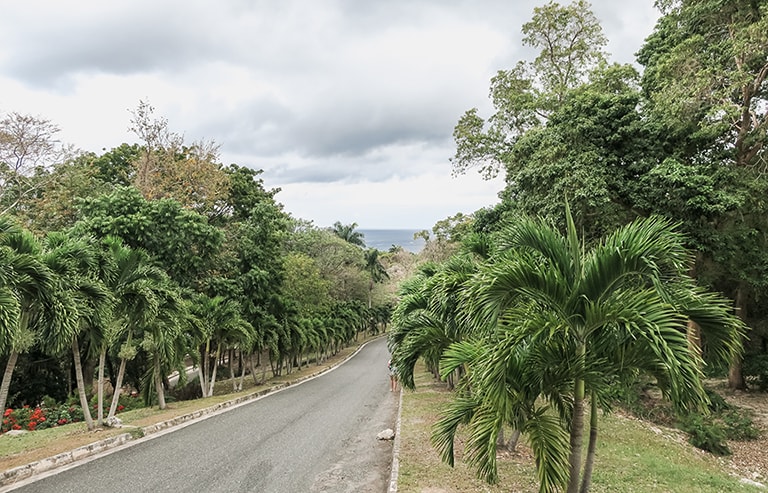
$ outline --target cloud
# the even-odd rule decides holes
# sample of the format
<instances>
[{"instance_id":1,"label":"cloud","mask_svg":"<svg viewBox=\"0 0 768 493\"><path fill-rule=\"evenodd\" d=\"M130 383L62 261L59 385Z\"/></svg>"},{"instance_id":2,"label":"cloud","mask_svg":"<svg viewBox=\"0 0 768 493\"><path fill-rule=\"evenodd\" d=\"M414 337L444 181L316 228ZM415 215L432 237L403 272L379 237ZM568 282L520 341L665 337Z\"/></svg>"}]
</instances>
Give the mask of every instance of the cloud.
<instances>
[{"instance_id":1,"label":"cloud","mask_svg":"<svg viewBox=\"0 0 768 493\"><path fill-rule=\"evenodd\" d=\"M5 4L0 19L0 112L15 111L48 117L62 128L61 139L95 153L136 139L127 131L131 109L146 100L169 122L169 128L191 140L213 140L221 145L222 161L262 169L269 185L284 188L280 195L287 201L302 201L313 187L329 191L327 197L292 206L309 214L320 210L319 202L337 204L345 212L366 210L365 198L385 197L402 216L425 215L447 200L471 208L477 201L463 202L473 186L451 188L475 176L450 179L453 128L463 112L476 106L484 117L492 112L488 94L490 79L499 70L509 68L529 54L521 44L520 28L540 2L511 2L507 0L393 0L385 2L350 0L230 0L214 4L207 0L134 0L130 2L28 0ZM657 16L650 2L620 2L597 0L592 5L611 42L608 48L618 62L631 62ZM409 208L420 196L409 184L423 186L431 201ZM356 195L355 189L366 191L354 206L341 206L343 198ZM334 219L349 223L338 211ZM357 223L375 227L362 217Z\"/></svg>"}]
</instances>

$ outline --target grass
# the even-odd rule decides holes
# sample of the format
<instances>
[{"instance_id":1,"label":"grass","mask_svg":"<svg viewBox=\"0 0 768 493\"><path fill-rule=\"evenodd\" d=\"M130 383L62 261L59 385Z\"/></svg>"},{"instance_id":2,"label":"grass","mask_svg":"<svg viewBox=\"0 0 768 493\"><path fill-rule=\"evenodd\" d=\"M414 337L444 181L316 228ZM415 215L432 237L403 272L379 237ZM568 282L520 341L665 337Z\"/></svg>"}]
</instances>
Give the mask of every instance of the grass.
<instances>
[{"instance_id":1,"label":"grass","mask_svg":"<svg viewBox=\"0 0 768 493\"><path fill-rule=\"evenodd\" d=\"M360 336L358 341L343 349L336 355L319 365L312 363L299 371L294 370L291 374L269 379L262 385L255 385L252 378L247 377L244 382L244 390L233 393L231 380L219 380L216 384L213 396L208 398L174 402L170 402L164 411L156 407L135 409L118 414L123 424L123 428L104 428L88 432L84 423L80 422L14 436L5 434L0 436L0 472L24 465L111 437L126 433L138 434L138 429L160 423L204 409L244 396L265 390L281 383L296 381L332 367L347 358L364 343L373 338Z\"/></svg>"},{"instance_id":2,"label":"grass","mask_svg":"<svg viewBox=\"0 0 768 493\"><path fill-rule=\"evenodd\" d=\"M731 475L721 460L689 445L684 435L676 430L659 428L634 418L617 413L600 417L598 449L591 491L595 493L665 492L714 493L766 491L757 487L739 483L739 478ZM460 430L456 445L457 456L454 469L442 463L430 440L431 427L442 407L451 397L444 384L437 382L421 367L416 367L416 391L404 391L401 420L398 493L510 492L538 492L533 459L527 446L521 441L517 453L499 455L498 460L500 482L494 486L477 479L461 458L463 438Z\"/></svg>"}]
</instances>

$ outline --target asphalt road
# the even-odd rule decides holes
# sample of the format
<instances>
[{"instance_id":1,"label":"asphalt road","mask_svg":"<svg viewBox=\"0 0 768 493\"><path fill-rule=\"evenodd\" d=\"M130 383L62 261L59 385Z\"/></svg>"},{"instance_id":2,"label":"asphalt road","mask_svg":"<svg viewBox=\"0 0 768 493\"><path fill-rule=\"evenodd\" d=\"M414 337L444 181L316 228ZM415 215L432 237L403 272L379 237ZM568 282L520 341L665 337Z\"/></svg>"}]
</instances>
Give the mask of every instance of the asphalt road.
<instances>
[{"instance_id":1,"label":"asphalt road","mask_svg":"<svg viewBox=\"0 0 768 493\"><path fill-rule=\"evenodd\" d=\"M377 440L375 435L387 428L395 429L398 400L396 393L390 393L387 366L389 355L384 337L368 344L346 363L315 378L165 434L140 440L131 445L13 490L17 492L56 493L119 492L260 492L277 493L330 492L381 493L388 491L393 442Z\"/></svg>"}]
</instances>

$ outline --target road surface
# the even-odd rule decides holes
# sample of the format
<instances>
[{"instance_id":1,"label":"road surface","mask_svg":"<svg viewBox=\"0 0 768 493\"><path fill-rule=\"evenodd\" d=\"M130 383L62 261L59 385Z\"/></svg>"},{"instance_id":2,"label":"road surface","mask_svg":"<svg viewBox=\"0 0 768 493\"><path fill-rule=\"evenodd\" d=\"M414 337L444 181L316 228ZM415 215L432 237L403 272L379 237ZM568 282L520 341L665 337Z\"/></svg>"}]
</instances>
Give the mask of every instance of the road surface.
<instances>
[{"instance_id":1,"label":"road surface","mask_svg":"<svg viewBox=\"0 0 768 493\"><path fill-rule=\"evenodd\" d=\"M315 492L384 493L388 489L393 442L377 440L375 435L387 428L395 429L398 395L390 391L387 364L389 356L384 337L366 344L356 356L332 371L223 413L215 415L169 433L145 438L123 448L9 491L29 493L146 492L257 492L280 493Z\"/></svg>"}]
</instances>

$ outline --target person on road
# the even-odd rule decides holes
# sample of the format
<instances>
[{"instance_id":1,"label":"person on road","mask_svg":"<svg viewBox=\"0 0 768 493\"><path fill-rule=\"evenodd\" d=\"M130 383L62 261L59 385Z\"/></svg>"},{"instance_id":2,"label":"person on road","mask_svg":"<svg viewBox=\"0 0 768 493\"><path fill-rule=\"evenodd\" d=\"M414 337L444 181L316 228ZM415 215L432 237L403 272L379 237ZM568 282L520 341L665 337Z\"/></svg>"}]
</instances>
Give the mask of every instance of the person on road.
<instances>
[{"instance_id":1,"label":"person on road","mask_svg":"<svg viewBox=\"0 0 768 493\"><path fill-rule=\"evenodd\" d=\"M398 381L396 367L392 363L391 358L388 363L388 367L390 379L390 391L393 392L397 391Z\"/></svg>"}]
</instances>

